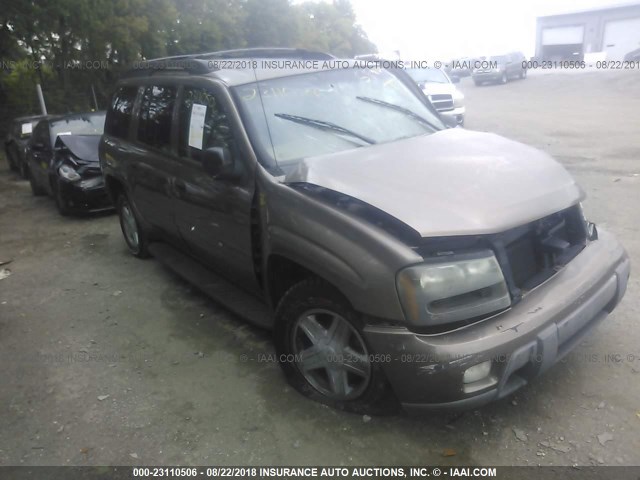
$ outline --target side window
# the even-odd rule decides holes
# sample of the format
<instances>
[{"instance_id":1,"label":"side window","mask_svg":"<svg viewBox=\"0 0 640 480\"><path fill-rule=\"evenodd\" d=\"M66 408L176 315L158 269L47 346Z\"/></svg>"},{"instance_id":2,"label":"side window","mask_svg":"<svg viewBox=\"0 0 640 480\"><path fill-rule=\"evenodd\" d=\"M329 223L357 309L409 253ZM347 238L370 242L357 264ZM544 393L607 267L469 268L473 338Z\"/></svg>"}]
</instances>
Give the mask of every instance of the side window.
<instances>
[{"instance_id":1,"label":"side window","mask_svg":"<svg viewBox=\"0 0 640 480\"><path fill-rule=\"evenodd\" d=\"M45 120L41 122L39 122L32 136L32 143L42 143L46 149L50 149L50 142L48 124Z\"/></svg>"},{"instance_id":2,"label":"side window","mask_svg":"<svg viewBox=\"0 0 640 480\"><path fill-rule=\"evenodd\" d=\"M176 87L154 86L150 86L145 89L143 95L140 109L138 129L138 140L156 148L169 151L171 148L171 125L173 108L175 103L176 91Z\"/></svg>"},{"instance_id":3,"label":"side window","mask_svg":"<svg viewBox=\"0 0 640 480\"><path fill-rule=\"evenodd\" d=\"M138 89L137 87L120 87L114 95L106 117L105 128L105 133L120 138L127 138L131 121L133 108Z\"/></svg>"},{"instance_id":4,"label":"side window","mask_svg":"<svg viewBox=\"0 0 640 480\"><path fill-rule=\"evenodd\" d=\"M185 87L180 107L179 134L179 152L180 156L200 161L204 150L213 147L225 147L233 156L235 147L229 121L223 107L212 92L203 88Z\"/></svg>"}]
</instances>

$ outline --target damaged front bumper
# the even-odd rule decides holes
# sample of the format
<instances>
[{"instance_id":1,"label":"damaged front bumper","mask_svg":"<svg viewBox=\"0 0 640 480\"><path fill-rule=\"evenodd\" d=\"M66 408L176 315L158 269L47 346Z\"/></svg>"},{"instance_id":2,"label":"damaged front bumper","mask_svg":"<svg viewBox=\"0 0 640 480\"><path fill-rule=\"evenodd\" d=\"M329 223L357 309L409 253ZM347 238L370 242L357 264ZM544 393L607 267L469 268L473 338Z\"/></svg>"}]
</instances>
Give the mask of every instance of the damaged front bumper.
<instances>
[{"instance_id":1,"label":"damaged front bumper","mask_svg":"<svg viewBox=\"0 0 640 480\"><path fill-rule=\"evenodd\" d=\"M68 202L69 208L75 211L82 212L94 213L111 210L114 208L113 204L107 193L103 177L101 176L90 177L74 182L63 180L60 181L59 186L62 194Z\"/></svg>"},{"instance_id":2,"label":"damaged front bumper","mask_svg":"<svg viewBox=\"0 0 640 480\"><path fill-rule=\"evenodd\" d=\"M625 293L630 271L630 262L624 249L610 233L600 231L598 240L590 242L575 258L558 273L524 297L520 302L506 312L472 325L447 333L429 335L416 333L402 327L369 326L363 331L371 349L384 360L381 365L399 400L407 412L414 413L425 411L470 409L504 397L512 393L546 370L572 350L585 336L613 310ZM464 383L464 374L469 368L484 362L490 363L485 376L470 383Z\"/></svg>"}]
</instances>

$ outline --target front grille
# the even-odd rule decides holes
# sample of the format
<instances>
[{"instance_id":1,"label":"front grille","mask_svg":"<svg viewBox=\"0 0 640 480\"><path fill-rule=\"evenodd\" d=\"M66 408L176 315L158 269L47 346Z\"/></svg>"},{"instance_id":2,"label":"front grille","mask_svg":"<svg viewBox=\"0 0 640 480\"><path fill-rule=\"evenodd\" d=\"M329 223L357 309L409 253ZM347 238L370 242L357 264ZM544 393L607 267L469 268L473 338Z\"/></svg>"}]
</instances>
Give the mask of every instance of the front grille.
<instances>
[{"instance_id":1,"label":"front grille","mask_svg":"<svg viewBox=\"0 0 640 480\"><path fill-rule=\"evenodd\" d=\"M448 94L435 94L428 97L434 107L437 111L445 111L453 109L453 100L452 95Z\"/></svg>"},{"instance_id":2,"label":"front grille","mask_svg":"<svg viewBox=\"0 0 640 480\"><path fill-rule=\"evenodd\" d=\"M426 238L416 249L424 258L487 248L492 248L501 267L514 304L518 302L527 292L536 287L552 276L578 254L586 244L588 236L588 230L579 204L530 223L497 234L487 235L452 237Z\"/></svg>"},{"instance_id":3,"label":"front grille","mask_svg":"<svg viewBox=\"0 0 640 480\"><path fill-rule=\"evenodd\" d=\"M540 263L535 250L535 237L531 234L526 234L518 239L506 246L506 252L512 272L514 284L519 288L523 288L526 284L528 280L536 276L540 271Z\"/></svg>"},{"instance_id":4,"label":"front grille","mask_svg":"<svg viewBox=\"0 0 640 480\"><path fill-rule=\"evenodd\" d=\"M586 224L582 215L581 207L578 205L546 217L509 232L509 238L504 242L503 255L503 269L511 287L512 295L518 297L539 285L552 276L578 254L586 244L588 232Z\"/></svg>"}]
</instances>

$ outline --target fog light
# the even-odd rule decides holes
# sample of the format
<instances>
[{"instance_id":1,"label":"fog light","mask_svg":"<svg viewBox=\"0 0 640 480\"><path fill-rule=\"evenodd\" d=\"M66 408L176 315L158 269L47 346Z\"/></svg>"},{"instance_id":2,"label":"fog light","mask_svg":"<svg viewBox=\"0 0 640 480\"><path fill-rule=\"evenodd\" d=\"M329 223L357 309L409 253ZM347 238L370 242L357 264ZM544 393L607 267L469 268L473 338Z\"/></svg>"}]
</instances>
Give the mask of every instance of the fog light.
<instances>
[{"instance_id":1,"label":"fog light","mask_svg":"<svg viewBox=\"0 0 640 480\"><path fill-rule=\"evenodd\" d=\"M483 379L489 376L491 369L491 360L477 364L467 369L464 373L463 379L463 383L466 384L473 383Z\"/></svg>"}]
</instances>

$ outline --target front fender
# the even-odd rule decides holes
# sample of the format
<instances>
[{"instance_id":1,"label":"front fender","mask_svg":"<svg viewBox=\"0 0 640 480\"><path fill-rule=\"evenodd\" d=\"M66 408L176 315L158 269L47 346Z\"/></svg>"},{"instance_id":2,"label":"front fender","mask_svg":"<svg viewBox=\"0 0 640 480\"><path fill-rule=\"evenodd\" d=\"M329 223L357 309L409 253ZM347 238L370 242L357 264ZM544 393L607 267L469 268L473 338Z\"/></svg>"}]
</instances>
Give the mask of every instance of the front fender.
<instances>
[{"instance_id":1,"label":"front fender","mask_svg":"<svg viewBox=\"0 0 640 480\"><path fill-rule=\"evenodd\" d=\"M404 323L404 317L397 293L395 281L397 271L407 265L419 262L423 259L406 245L386 232L344 211L338 209L278 182L260 168L259 181L259 200L263 235L262 242L265 261L272 255L276 254L291 260L329 282L341 291L355 309L363 314Z\"/></svg>"}]
</instances>

